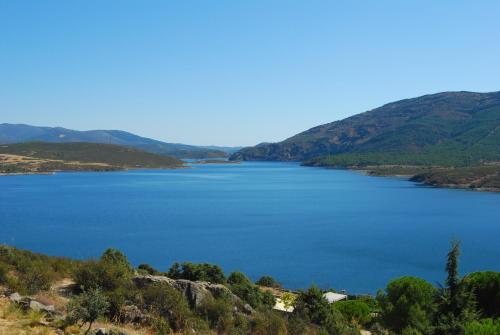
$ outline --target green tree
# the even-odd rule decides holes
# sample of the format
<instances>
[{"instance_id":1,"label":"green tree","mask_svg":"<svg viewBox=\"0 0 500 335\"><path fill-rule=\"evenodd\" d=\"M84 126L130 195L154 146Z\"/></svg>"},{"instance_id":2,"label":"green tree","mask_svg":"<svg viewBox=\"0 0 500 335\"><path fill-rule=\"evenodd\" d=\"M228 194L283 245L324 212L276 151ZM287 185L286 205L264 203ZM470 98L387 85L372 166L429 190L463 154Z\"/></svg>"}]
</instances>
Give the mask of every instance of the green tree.
<instances>
[{"instance_id":1,"label":"green tree","mask_svg":"<svg viewBox=\"0 0 500 335\"><path fill-rule=\"evenodd\" d=\"M500 317L500 272L486 271L482 272L477 272L469 274L463 279L466 290L474 294L478 309L483 317L487 317L496 318Z\"/></svg>"},{"instance_id":2,"label":"green tree","mask_svg":"<svg viewBox=\"0 0 500 335\"><path fill-rule=\"evenodd\" d=\"M133 273L133 269L125 255L114 249L107 249L102 255L99 261L91 260L81 264L80 268L75 272L74 277L76 284L84 289L97 288L101 288L105 291L112 291L121 287L130 286Z\"/></svg>"},{"instance_id":3,"label":"green tree","mask_svg":"<svg viewBox=\"0 0 500 335\"><path fill-rule=\"evenodd\" d=\"M272 308L275 304L275 300L271 293L262 291L255 285L252 282L247 276L242 273L237 271L230 274L227 281L232 292L255 308L260 307Z\"/></svg>"},{"instance_id":4,"label":"green tree","mask_svg":"<svg viewBox=\"0 0 500 335\"><path fill-rule=\"evenodd\" d=\"M219 266L205 263L198 264L186 262L181 264L177 263L174 263L167 273L167 276L173 279L185 279L193 281L206 281L214 283L224 284L226 282L224 274L222 270Z\"/></svg>"},{"instance_id":5,"label":"green tree","mask_svg":"<svg viewBox=\"0 0 500 335\"><path fill-rule=\"evenodd\" d=\"M500 319L495 320L491 319L484 319L477 321L473 321L469 323L465 326L465 335L496 335L500 334Z\"/></svg>"},{"instance_id":6,"label":"green tree","mask_svg":"<svg viewBox=\"0 0 500 335\"><path fill-rule=\"evenodd\" d=\"M309 321L325 329L330 334L341 334L346 333L350 330L341 313L330 304L328 302L323 296L323 292L318 287L314 285L304 292L300 292L296 300L294 312L294 315L298 317Z\"/></svg>"},{"instance_id":7,"label":"green tree","mask_svg":"<svg viewBox=\"0 0 500 335\"><path fill-rule=\"evenodd\" d=\"M370 313L371 315L371 310L368 304L362 301L358 300L348 300L346 301L342 301L336 302L333 306L339 311L340 311L346 320L349 320L361 325L367 324L371 320Z\"/></svg>"},{"instance_id":8,"label":"green tree","mask_svg":"<svg viewBox=\"0 0 500 335\"><path fill-rule=\"evenodd\" d=\"M460 243L453 240L451 248L448 254L447 261L445 269L447 273L446 286L441 288L439 298L438 318L435 331L436 335L461 335L465 333L465 328L466 324L476 319L477 315L474 296L471 292L466 289L466 286L460 278L458 270L460 251Z\"/></svg>"},{"instance_id":9,"label":"green tree","mask_svg":"<svg viewBox=\"0 0 500 335\"><path fill-rule=\"evenodd\" d=\"M67 308L69 321L76 322L83 321L82 327L86 323L90 323L85 333L86 334L91 330L92 325L97 319L105 314L109 307L109 303L106 298L99 289L89 289L69 301Z\"/></svg>"},{"instance_id":10,"label":"green tree","mask_svg":"<svg viewBox=\"0 0 500 335\"><path fill-rule=\"evenodd\" d=\"M139 272L144 274L155 275L159 275L162 273L148 264L140 264L138 267Z\"/></svg>"},{"instance_id":11,"label":"green tree","mask_svg":"<svg viewBox=\"0 0 500 335\"><path fill-rule=\"evenodd\" d=\"M179 331L185 328L192 313L190 311L188 302L184 296L177 290L166 283L159 283L148 286L143 293L144 306L147 310L168 320L170 327L175 331Z\"/></svg>"},{"instance_id":12,"label":"green tree","mask_svg":"<svg viewBox=\"0 0 500 335\"><path fill-rule=\"evenodd\" d=\"M280 288L281 286L282 285L273 278L274 277L268 276L263 276L255 283L258 285L266 287L275 288Z\"/></svg>"},{"instance_id":13,"label":"green tree","mask_svg":"<svg viewBox=\"0 0 500 335\"><path fill-rule=\"evenodd\" d=\"M436 308L435 304L436 290L431 284L422 279L414 277L403 277L392 281L387 286L385 292L378 292L377 299L381 308L381 317L385 326L396 332L400 333L406 328L412 328L427 335L431 329L434 313Z\"/></svg>"}]
</instances>

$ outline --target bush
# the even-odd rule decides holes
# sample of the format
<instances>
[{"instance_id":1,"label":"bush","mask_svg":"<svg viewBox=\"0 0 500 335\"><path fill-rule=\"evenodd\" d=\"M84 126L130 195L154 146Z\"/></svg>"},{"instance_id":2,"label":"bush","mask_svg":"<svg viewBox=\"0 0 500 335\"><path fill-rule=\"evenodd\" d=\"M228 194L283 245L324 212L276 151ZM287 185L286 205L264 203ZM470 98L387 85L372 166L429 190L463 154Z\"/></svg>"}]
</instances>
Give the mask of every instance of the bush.
<instances>
[{"instance_id":1,"label":"bush","mask_svg":"<svg viewBox=\"0 0 500 335\"><path fill-rule=\"evenodd\" d=\"M112 291L121 287L126 287L130 285L133 272L132 268L126 257L119 251L113 249L109 249L104 252L99 261L91 260L81 264L80 268L75 272L74 279L76 284L84 289L97 288L101 288L106 291Z\"/></svg>"},{"instance_id":2,"label":"bush","mask_svg":"<svg viewBox=\"0 0 500 335\"><path fill-rule=\"evenodd\" d=\"M228 299L222 298L216 299L208 298L203 301L201 305L198 309L199 314L208 322L211 328L216 330L220 333L227 333L232 327L232 311L233 307L231 303Z\"/></svg>"},{"instance_id":3,"label":"bush","mask_svg":"<svg viewBox=\"0 0 500 335\"><path fill-rule=\"evenodd\" d=\"M53 273L41 262L27 262L20 266L19 271L17 278L17 288L20 292L30 294L34 294L42 290L48 290L50 287L54 279Z\"/></svg>"},{"instance_id":4,"label":"bush","mask_svg":"<svg viewBox=\"0 0 500 335\"><path fill-rule=\"evenodd\" d=\"M421 279L413 277L403 277L392 281L388 284L385 293L380 291L377 297L381 307L381 316L384 323L387 327L399 333L406 328L413 328L425 334L429 333L429 330L432 324L434 312L436 311L435 300L437 292L435 288L429 283Z\"/></svg>"},{"instance_id":5,"label":"bush","mask_svg":"<svg viewBox=\"0 0 500 335\"><path fill-rule=\"evenodd\" d=\"M287 326L285 320L278 314L273 311L269 311L265 313L259 313L254 319L252 323L252 329L251 334L262 335L283 335L287 334Z\"/></svg>"},{"instance_id":6,"label":"bush","mask_svg":"<svg viewBox=\"0 0 500 335\"><path fill-rule=\"evenodd\" d=\"M219 266L205 263L201 264L196 264L187 262L182 264L174 263L167 273L167 276L173 279L185 279L193 281L205 281L215 283L223 284L226 282L224 274L222 270Z\"/></svg>"},{"instance_id":7,"label":"bush","mask_svg":"<svg viewBox=\"0 0 500 335\"><path fill-rule=\"evenodd\" d=\"M323 296L323 292L316 286L313 286L304 292L300 292L296 300L294 315L309 321L321 327L329 334L351 334L352 329L344 319L341 313L330 304L328 302Z\"/></svg>"},{"instance_id":8,"label":"bush","mask_svg":"<svg viewBox=\"0 0 500 335\"><path fill-rule=\"evenodd\" d=\"M0 263L0 284L6 284L8 281L8 267L6 264Z\"/></svg>"},{"instance_id":9,"label":"bush","mask_svg":"<svg viewBox=\"0 0 500 335\"><path fill-rule=\"evenodd\" d=\"M281 286L282 285L273 278L274 277L268 276L263 276L255 283L258 285L266 287L275 288L280 288Z\"/></svg>"},{"instance_id":10,"label":"bush","mask_svg":"<svg viewBox=\"0 0 500 335\"><path fill-rule=\"evenodd\" d=\"M151 312L168 320L170 326L175 332L183 329L186 327L188 320L191 316L191 312L189 308L188 302L181 293L166 283L158 283L149 286L144 290L143 297L145 306L143 307Z\"/></svg>"},{"instance_id":11,"label":"bush","mask_svg":"<svg viewBox=\"0 0 500 335\"><path fill-rule=\"evenodd\" d=\"M89 326L85 334L91 329L92 325L97 319L105 314L108 310L109 304L106 298L99 289L90 289L69 301L67 308L68 310L68 318L71 322L76 323L81 320L84 323L89 323Z\"/></svg>"},{"instance_id":12,"label":"bush","mask_svg":"<svg viewBox=\"0 0 500 335\"><path fill-rule=\"evenodd\" d=\"M232 292L250 305L255 308L259 307L272 308L275 304L275 300L270 292L264 292L260 290L257 286L252 283L250 279L240 272L233 272L228 278L228 283L230 288Z\"/></svg>"},{"instance_id":13,"label":"bush","mask_svg":"<svg viewBox=\"0 0 500 335\"><path fill-rule=\"evenodd\" d=\"M500 272L487 271L483 272L476 272L466 276L463 281L466 288L473 293L476 299L477 306L476 306L484 317L500 317Z\"/></svg>"},{"instance_id":14,"label":"bush","mask_svg":"<svg viewBox=\"0 0 500 335\"><path fill-rule=\"evenodd\" d=\"M371 319L370 315L371 313L370 307L365 302L357 300L349 300L347 301L342 301L336 302L333 306L339 311L340 311L346 320L352 321L358 324L363 325L367 324Z\"/></svg>"},{"instance_id":15,"label":"bush","mask_svg":"<svg viewBox=\"0 0 500 335\"><path fill-rule=\"evenodd\" d=\"M496 335L500 334L500 320L486 319L478 321L473 321L467 324L465 328L465 335Z\"/></svg>"},{"instance_id":16,"label":"bush","mask_svg":"<svg viewBox=\"0 0 500 335\"><path fill-rule=\"evenodd\" d=\"M138 269L141 274L155 275L159 275L162 273L148 264L140 264L138 267Z\"/></svg>"}]
</instances>

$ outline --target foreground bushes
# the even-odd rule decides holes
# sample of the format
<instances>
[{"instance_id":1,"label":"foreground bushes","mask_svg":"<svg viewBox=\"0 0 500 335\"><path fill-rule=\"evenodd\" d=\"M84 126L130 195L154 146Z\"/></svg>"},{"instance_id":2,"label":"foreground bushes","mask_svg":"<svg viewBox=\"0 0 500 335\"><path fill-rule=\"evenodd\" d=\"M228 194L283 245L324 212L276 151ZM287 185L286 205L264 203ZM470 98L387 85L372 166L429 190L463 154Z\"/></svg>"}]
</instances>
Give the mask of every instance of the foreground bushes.
<instances>
[{"instance_id":1,"label":"foreground bushes","mask_svg":"<svg viewBox=\"0 0 500 335\"><path fill-rule=\"evenodd\" d=\"M159 271L146 264L134 269L125 255L114 249L107 249L98 260L75 261L36 254L7 247L0 247L0 283L24 294L31 294L48 289L55 280L71 276L77 284L77 293L68 305L68 322L86 323L90 326L98 317L105 317L112 321L131 320L123 317L127 308L132 307L142 314L137 322L159 334L190 332L228 334L304 334L359 335L359 329L370 329L373 335L481 335L500 334L500 322L496 319L500 313L500 272L477 272L461 278L458 273L459 244L453 244L446 263L447 280L443 287L437 288L424 280L414 277L404 277L391 281L384 290L378 293L376 300L368 297L360 297L331 304L326 301L320 288L314 286L298 293L286 292L281 299L295 306L294 313L283 313L272 310L276 300L269 291L263 291L242 272L233 272L226 278L220 267L208 264L176 263L168 270L168 276L177 279L200 280L224 285L231 290L216 297L208 296L196 306L190 306L184 294L166 283L156 283L139 288L134 284L133 277L138 274L148 274L161 275ZM264 276L256 282L262 286L278 288L279 284L272 277ZM254 308L254 313L241 308L241 302L235 303L235 298L230 292Z\"/></svg>"}]
</instances>

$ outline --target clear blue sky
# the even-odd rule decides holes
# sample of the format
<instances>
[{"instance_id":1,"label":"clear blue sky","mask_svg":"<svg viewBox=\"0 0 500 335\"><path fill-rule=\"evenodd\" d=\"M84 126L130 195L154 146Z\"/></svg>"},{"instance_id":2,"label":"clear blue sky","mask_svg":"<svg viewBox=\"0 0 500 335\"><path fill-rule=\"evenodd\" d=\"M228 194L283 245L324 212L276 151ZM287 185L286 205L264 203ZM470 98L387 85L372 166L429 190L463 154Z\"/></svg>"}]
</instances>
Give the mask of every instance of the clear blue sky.
<instances>
[{"instance_id":1,"label":"clear blue sky","mask_svg":"<svg viewBox=\"0 0 500 335\"><path fill-rule=\"evenodd\" d=\"M1 0L0 5L0 122L23 123L81 129L120 129L163 140L190 144L251 145L264 141L278 141L311 127L371 109L394 100L449 90L492 91L500 90L500 1L326 1L304 0L153 1L98 0L72 1L34 1Z\"/></svg>"}]
</instances>

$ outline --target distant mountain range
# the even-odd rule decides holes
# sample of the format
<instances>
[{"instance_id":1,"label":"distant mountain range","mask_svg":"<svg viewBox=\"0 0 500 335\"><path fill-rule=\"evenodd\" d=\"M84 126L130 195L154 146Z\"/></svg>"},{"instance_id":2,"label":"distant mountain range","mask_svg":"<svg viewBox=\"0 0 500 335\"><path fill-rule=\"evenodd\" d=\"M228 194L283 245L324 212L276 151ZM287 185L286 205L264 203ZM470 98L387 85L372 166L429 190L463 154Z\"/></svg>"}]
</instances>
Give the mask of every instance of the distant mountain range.
<instances>
[{"instance_id":1,"label":"distant mountain range","mask_svg":"<svg viewBox=\"0 0 500 335\"><path fill-rule=\"evenodd\" d=\"M58 127L42 127L20 124L9 124L5 123L0 125L0 144L27 142L39 141L42 142L55 142L59 143L80 142L113 144L141 149L148 152L180 158L209 158L226 157L231 153L240 148L214 147L216 146L204 147L173 143L167 143L143 137L123 131L117 130L99 130L79 131Z\"/></svg>"},{"instance_id":2,"label":"distant mountain range","mask_svg":"<svg viewBox=\"0 0 500 335\"><path fill-rule=\"evenodd\" d=\"M378 108L339 121L317 126L278 143L266 143L243 149L233 154L229 159L236 160L296 161L327 160L329 166L343 166L380 164L464 165L485 161L500 161L500 92L485 93L463 92L444 92L390 103Z\"/></svg>"}]
</instances>

